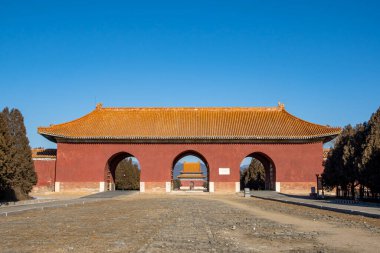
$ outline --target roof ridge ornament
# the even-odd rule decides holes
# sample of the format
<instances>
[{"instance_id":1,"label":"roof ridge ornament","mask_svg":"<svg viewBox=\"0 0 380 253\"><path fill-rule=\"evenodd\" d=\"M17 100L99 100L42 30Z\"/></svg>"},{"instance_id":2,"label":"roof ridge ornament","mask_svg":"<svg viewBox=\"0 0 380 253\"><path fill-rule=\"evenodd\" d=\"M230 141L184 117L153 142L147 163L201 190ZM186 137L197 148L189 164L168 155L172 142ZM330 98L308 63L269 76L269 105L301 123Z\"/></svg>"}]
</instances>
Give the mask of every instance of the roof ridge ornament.
<instances>
[{"instance_id":1,"label":"roof ridge ornament","mask_svg":"<svg viewBox=\"0 0 380 253\"><path fill-rule=\"evenodd\" d=\"M97 103L96 105L96 109L102 109L103 105L102 103Z\"/></svg>"},{"instance_id":2,"label":"roof ridge ornament","mask_svg":"<svg viewBox=\"0 0 380 253\"><path fill-rule=\"evenodd\" d=\"M282 104L279 100L278 104L278 108L281 110L284 110L285 108L285 106L283 102Z\"/></svg>"}]
</instances>

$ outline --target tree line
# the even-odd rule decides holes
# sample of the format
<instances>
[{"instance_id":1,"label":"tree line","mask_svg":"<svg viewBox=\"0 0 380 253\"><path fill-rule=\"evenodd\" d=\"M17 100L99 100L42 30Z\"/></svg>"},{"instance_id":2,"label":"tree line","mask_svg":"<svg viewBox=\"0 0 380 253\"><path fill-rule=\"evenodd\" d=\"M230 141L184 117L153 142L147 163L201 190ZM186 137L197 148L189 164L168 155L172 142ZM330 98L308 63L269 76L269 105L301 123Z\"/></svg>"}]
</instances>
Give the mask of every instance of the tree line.
<instances>
[{"instance_id":1,"label":"tree line","mask_svg":"<svg viewBox=\"0 0 380 253\"><path fill-rule=\"evenodd\" d=\"M380 196L380 107L370 118L368 122L361 123L354 126L348 125L343 128L342 132L335 140L334 147L329 151L325 165L324 171L322 175L324 187L328 190L336 189L338 196L356 198L373 198L378 199Z\"/></svg>"},{"instance_id":2,"label":"tree line","mask_svg":"<svg viewBox=\"0 0 380 253\"><path fill-rule=\"evenodd\" d=\"M34 165L32 159L32 153L26 133L23 116L18 109L13 109L9 110L6 106L0 113L0 200L7 201L12 201L28 199L28 195L37 181L37 177L34 169Z\"/></svg>"},{"instance_id":3,"label":"tree line","mask_svg":"<svg viewBox=\"0 0 380 253\"><path fill-rule=\"evenodd\" d=\"M115 186L117 190L139 190L140 188L140 170L139 170L137 165L133 163L132 158L128 158L123 160L117 165L115 172Z\"/></svg>"}]
</instances>

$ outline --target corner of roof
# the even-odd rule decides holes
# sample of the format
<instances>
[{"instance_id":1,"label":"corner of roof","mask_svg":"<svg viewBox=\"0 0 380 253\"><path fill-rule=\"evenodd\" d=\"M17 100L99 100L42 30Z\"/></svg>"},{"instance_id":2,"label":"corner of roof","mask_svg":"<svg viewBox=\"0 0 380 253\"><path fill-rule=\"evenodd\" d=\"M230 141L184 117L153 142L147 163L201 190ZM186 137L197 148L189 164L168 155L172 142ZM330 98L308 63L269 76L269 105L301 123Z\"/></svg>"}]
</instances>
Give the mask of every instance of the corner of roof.
<instances>
[{"instance_id":1,"label":"corner of roof","mask_svg":"<svg viewBox=\"0 0 380 253\"><path fill-rule=\"evenodd\" d=\"M318 124L305 120L294 115L286 110L284 104L279 103L279 104L277 108L281 111L287 114L291 117L295 118L297 120L304 122L304 123L316 126L330 129L334 134L340 134L342 130L342 128L340 127L333 127L328 125L324 125Z\"/></svg>"},{"instance_id":2,"label":"corner of roof","mask_svg":"<svg viewBox=\"0 0 380 253\"><path fill-rule=\"evenodd\" d=\"M39 126L41 127L37 127L37 132L40 133L48 128L46 127L45 127Z\"/></svg>"},{"instance_id":3,"label":"corner of roof","mask_svg":"<svg viewBox=\"0 0 380 253\"><path fill-rule=\"evenodd\" d=\"M40 134L46 133L50 131L52 131L52 129L56 129L57 127L61 127L72 123L80 120L91 115L92 114L102 109L103 108L101 102L100 105L98 104L95 109L86 114L79 118L66 122L58 124L51 124L48 126L41 126L37 128L37 132Z\"/></svg>"}]
</instances>

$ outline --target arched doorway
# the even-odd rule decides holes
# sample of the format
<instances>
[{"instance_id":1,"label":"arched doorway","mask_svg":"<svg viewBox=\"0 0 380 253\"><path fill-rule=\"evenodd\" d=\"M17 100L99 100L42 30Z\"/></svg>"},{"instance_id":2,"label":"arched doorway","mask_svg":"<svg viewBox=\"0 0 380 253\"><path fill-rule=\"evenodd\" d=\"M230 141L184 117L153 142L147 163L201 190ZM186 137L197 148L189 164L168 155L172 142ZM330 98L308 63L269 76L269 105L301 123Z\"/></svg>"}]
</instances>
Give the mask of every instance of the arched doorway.
<instances>
[{"instance_id":1,"label":"arched doorway","mask_svg":"<svg viewBox=\"0 0 380 253\"><path fill-rule=\"evenodd\" d=\"M140 165L136 157L129 153L125 152L121 152L112 156L107 162L105 173L105 191L124 190L139 190L140 186Z\"/></svg>"},{"instance_id":2,"label":"arched doorway","mask_svg":"<svg viewBox=\"0 0 380 253\"><path fill-rule=\"evenodd\" d=\"M185 151L178 155L173 161L171 173L171 191L202 191L207 192L209 189L209 167L207 161L204 156L199 153L195 151Z\"/></svg>"},{"instance_id":3,"label":"arched doorway","mask_svg":"<svg viewBox=\"0 0 380 253\"><path fill-rule=\"evenodd\" d=\"M240 181L241 189L245 188L249 188L255 190L275 190L276 184L276 173L275 166L271 158L265 154L260 152L254 152L245 157L242 161L240 165Z\"/></svg>"}]
</instances>

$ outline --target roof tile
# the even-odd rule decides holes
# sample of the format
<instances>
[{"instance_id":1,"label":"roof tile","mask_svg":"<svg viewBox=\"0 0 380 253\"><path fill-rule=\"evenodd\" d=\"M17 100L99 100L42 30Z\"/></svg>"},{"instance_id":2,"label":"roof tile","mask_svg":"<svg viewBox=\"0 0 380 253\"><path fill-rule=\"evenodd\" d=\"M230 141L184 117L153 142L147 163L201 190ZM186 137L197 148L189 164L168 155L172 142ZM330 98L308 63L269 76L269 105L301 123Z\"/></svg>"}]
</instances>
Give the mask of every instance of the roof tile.
<instances>
[{"instance_id":1,"label":"roof tile","mask_svg":"<svg viewBox=\"0 0 380 253\"><path fill-rule=\"evenodd\" d=\"M80 118L66 123L37 128L39 133L54 141L58 138L71 139L121 139L125 140L132 139L151 139L155 140L172 139L205 139L209 140L216 139L242 139L247 140L270 139L293 140L320 138L331 139L341 132L341 128L334 128L311 123L300 119L287 112L282 106L276 107L248 108L103 108L99 106L95 110Z\"/></svg>"}]
</instances>

